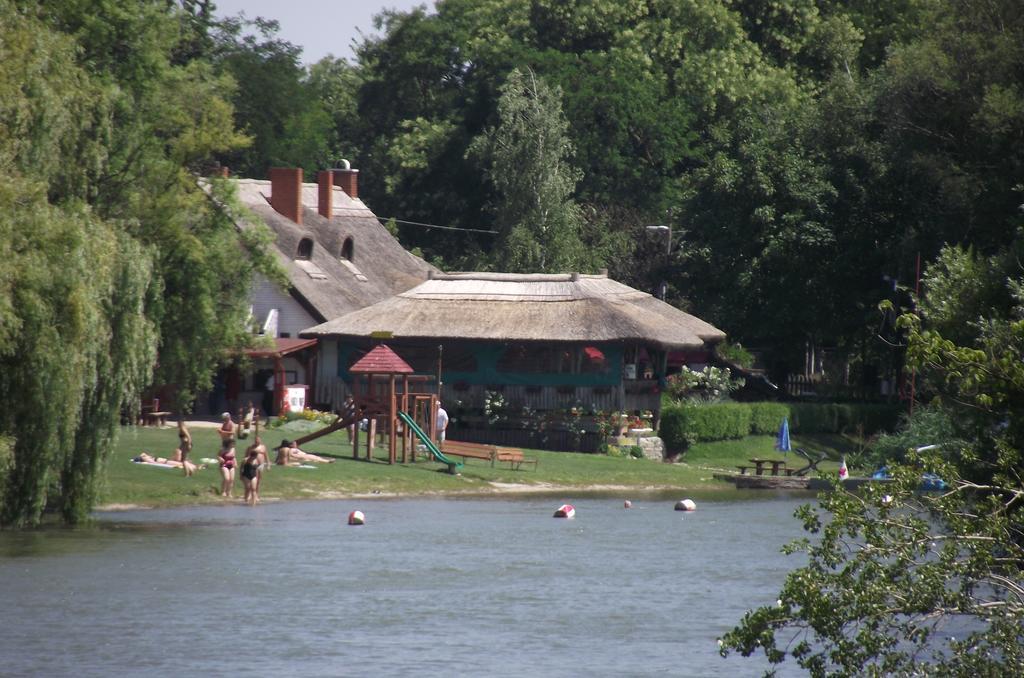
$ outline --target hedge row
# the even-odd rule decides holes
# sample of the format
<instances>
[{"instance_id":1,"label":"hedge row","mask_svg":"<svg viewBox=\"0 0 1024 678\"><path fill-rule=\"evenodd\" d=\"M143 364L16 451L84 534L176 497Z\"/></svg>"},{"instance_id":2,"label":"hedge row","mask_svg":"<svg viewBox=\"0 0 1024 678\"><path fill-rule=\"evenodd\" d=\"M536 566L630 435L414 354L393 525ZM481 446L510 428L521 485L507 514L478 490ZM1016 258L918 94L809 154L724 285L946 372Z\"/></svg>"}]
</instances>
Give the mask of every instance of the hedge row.
<instances>
[{"instance_id":1,"label":"hedge row","mask_svg":"<svg viewBox=\"0 0 1024 678\"><path fill-rule=\"evenodd\" d=\"M859 433L868 435L881 431L892 431L898 421L901 408L889 405L757 402L753 403L683 404L663 408L659 433L669 452L677 453L683 451L696 442L737 439L750 435L776 434L784 416L788 417L791 433Z\"/></svg>"}]
</instances>

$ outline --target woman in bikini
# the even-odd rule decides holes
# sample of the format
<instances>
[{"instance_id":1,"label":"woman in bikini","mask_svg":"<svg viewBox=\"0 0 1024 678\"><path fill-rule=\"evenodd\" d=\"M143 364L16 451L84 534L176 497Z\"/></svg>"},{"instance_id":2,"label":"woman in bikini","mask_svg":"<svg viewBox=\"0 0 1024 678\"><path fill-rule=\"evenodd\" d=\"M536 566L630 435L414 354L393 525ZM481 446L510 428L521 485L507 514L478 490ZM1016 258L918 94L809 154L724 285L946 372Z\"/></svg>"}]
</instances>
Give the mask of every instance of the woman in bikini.
<instances>
[{"instance_id":1,"label":"woman in bikini","mask_svg":"<svg viewBox=\"0 0 1024 678\"><path fill-rule=\"evenodd\" d=\"M235 444L235 427L229 412L224 412L222 416L223 423L218 432L221 437L222 442L219 454L220 462L220 468L222 479L221 496L226 497L232 496L235 476L236 457Z\"/></svg>"},{"instance_id":2,"label":"woman in bikini","mask_svg":"<svg viewBox=\"0 0 1024 678\"><path fill-rule=\"evenodd\" d=\"M247 455L240 472L245 490L245 502L251 506L259 502L258 493L260 481L260 470L261 462L260 453L255 444L247 449Z\"/></svg>"},{"instance_id":3,"label":"woman in bikini","mask_svg":"<svg viewBox=\"0 0 1024 678\"><path fill-rule=\"evenodd\" d=\"M328 463L334 463L335 460L302 451L295 441L283 440L277 452L275 463L277 465L298 466L305 462Z\"/></svg>"},{"instance_id":4,"label":"woman in bikini","mask_svg":"<svg viewBox=\"0 0 1024 678\"><path fill-rule=\"evenodd\" d=\"M186 476L192 476L196 468L195 465L188 461L188 456L192 449L193 444L191 436L184 423L183 419L178 419L178 428L179 446L175 452L175 458L181 462Z\"/></svg>"},{"instance_id":5,"label":"woman in bikini","mask_svg":"<svg viewBox=\"0 0 1024 678\"><path fill-rule=\"evenodd\" d=\"M184 468L187 475L192 475L198 469L205 468L205 466L197 466L193 463L187 460L183 461L177 458L172 458L170 459L162 457L150 455L145 451L131 460L136 463L155 464L176 468ZM177 457L177 454L173 455Z\"/></svg>"}]
</instances>

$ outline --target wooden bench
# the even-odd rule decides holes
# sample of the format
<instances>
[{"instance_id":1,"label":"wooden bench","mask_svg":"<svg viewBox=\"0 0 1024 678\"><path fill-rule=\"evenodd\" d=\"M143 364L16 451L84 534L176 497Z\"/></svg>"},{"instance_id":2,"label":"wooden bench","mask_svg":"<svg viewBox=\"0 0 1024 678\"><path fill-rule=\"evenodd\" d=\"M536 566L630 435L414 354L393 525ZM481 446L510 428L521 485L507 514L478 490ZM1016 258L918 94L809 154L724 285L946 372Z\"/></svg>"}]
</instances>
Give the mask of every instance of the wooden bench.
<instances>
[{"instance_id":1,"label":"wooden bench","mask_svg":"<svg viewBox=\"0 0 1024 678\"><path fill-rule=\"evenodd\" d=\"M508 462L511 468L518 470L522 464L533 464L535 469L538 463L538 459L525 457L520 449L501 447L494 445L447 440L442 443L440 450L446 455L480 459L490 461L492 467L498 462Z\"/></svg>"},{"instance_id":2,"label":"wooden bench","mask_svg":"<svg viewBox=\"0 0 1024 678\"><path fill-rule=\"evenodd\" d=\"M511 468L519 470L522 464L532 464L536 470L539 460L535 458L524 457L522 450L515 448L496 447L495 460L499 462L508 462Z\"/></svg>"},{"instance_id":3,"label":"wooden bench","mask_svg":"<svg viewBox=\"0 0 1024 678\"><path fill-rule=\"evenodd\" d=\"M469 458L473 458L491 461L493 466L494 459L496 451L494 446L465 442L446 440L441 443L440 448L443 454L447 456L458 456L464 459Z\"/></svg>"}]
</instances>

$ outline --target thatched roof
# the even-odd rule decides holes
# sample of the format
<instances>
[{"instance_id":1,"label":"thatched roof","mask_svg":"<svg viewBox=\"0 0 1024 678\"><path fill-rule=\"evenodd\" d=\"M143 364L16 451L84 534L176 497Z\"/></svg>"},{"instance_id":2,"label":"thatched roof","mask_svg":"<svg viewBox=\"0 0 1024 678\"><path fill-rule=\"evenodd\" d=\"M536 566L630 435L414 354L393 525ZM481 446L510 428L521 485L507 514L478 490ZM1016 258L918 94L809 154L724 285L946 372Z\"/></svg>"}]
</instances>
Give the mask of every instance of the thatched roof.
<instances>
[{"instance_id":1,"label":"thatched roof","mask_svg":"<svg viewBox=\"0 0 1024 678\"><path fill-rule=\"evenodd\" d=\"M275 238L276 253L292 284L292 291L313 315L324 319L333 318L370 305L404 291L424 281L433 267L404 249L361 201L350 197L338 187L334 187L333 219L327 220L317 212L317 183L303 183L303 224L299 225L275 211L268 202L272 184L267 180L238 179L237 184L240 201L273 231ZM308 261L297 259L299 244L306 237L314 242L312 255ZM348 262L341 257L342 246L351 236L353 247L352 259Z\"/></svg>"},{"instance_id":2,"label":"thatched roof","mask_svg":"<svg viewBox=\"0 0 1024 678\"><path fill-rule=\"evenodd\" d=\"M389 332L395 338L433 338L506 341L631 342L651 343L665 348L692 349L723 340L726 335L710 324L649 295L601 275L566 274L560 275L484 273L461 273L457 274L434 274L431 279L409 290L361 310L355 311L303 331L303 337L368 337L375 332Z\"/></svg>"}]
</instances>

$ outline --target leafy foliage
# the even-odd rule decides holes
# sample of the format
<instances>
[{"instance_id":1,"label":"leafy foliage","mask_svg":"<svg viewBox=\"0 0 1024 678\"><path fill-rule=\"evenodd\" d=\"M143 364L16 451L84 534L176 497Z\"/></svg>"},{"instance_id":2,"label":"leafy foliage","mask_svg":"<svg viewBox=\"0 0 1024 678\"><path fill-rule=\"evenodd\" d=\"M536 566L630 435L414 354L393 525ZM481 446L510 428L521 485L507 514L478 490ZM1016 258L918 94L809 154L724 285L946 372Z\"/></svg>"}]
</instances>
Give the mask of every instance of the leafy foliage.
<instances>
[{"instance_id":1,"label":"leafy foliage","mask_svg":"<svg viewBox=\"0 0 1024 678\"><path fill-rule=\"evenodd\" d=\"M497 246L493 254L493 264L500 270L523 272L560 272L578 270L582 257L579 210L571 198L578 176L569 163L573 151L566 136L567 124L561 110L560 91L550 88L530 70L524 73L514 69L502 87L498 105L499 126L487 131L470 150L482 157L490 181L496 188L497 200L493 208L499 233Z\"/></svg>"},{"instance_id":2,"label":"leafy foliage","mask_svg":"<svg viewBox=\"0 0 1024 678\"><path fill-rule=\"evenodd\" d=\"M733 378L730 369L707 366L699 371L693 370L684 366L679 373L668 376L666 390L672 399L679 401L716 402L724 400L730 393L742 388L745 382L743 378Z\"/></svg>"},{"instance_id":3,"label":"leafy foliage","mask_svg":"<svg viewBox=\"0 0 1024 678\"><path fill-rule=\"evenodd\" d=\"M1023 496L1019 489L958 483L956 489L940 496L914 495L920 472L909 468L899 474L899 488L870 487L862 496L838 490L823 496L821 511L805 505L798 514L813 537L790 544L787 552L805 552L810 562L789 574L776 605L759 608L746 616L741 625L722 638L723 656L734 650L746 656L761 651L773 665L791 657L812 675L1014 675L1024 668L1024 592L1021 588L1024 527L1017 505Z\"/></svg>"},{"instance_id":4,"label":"leafy foliage","mask_svg":"<svg viewBox=\"0 0 1024 678\"><path fill-rule=\"evenodd\" d=\"M1015 675L1024 671L1024 587L1024 519L1021 474L1021 427L1024 386L1024 280L1019 265L1002 266L1003 282L988 287L1002 294L978 294L978 257L967 249L947 248L926 278L935 282L921 314L904 314L898 322L907 332L909 358L935 396L929 408L917 411L903 432L882 442L882 447L929 442L939 449L907 454L904 465L889 465L898 481L894 486L870 487L863 496L838 489L821 500L829 519L807 506L800 511L806 529L817 537L790 545L789 550L806 552L810 563L789 574L777 604L752 611L722 641L723 655L735 650L747 656L761 650L772 664L791 658L814 675L914 675ZM952 488L934 498L916 494L922 471L936 471ZM1019 236L994 261L1019 261ZM981 313L964 328L948 320L969 317L972 309ZM962 344L943 336L943 328L951 328ZM1002 304L977 304L982 299L1004 299Z\"/></svg>"},{"instance_id":5,"label":"leafy foliage","mask_svg":"<svg viewBox=\"0 0 1024 678\"><path fill-rule=\"evenodd\" d=\"M233 129L231 106L220 97L231 85L205 63L187 61L177 46L178 27L187 18L163 1L51 2L42 7L0 0L0 171L7 177L0 191L0 389L3 399L0 432L11 452L0 476L0 523L15 526L36 524L46 507L56 508L67 523L85 520L95 498L96 487L124 408L132 408L151 378L159 349L161 378L180 385L185 399L208 382L210 372L237 337L233 324L241 316L250 272L260 259L258 236L246 237L246 251L231 218L201 190L191 172L208 166L216 154L246 143Z\"/></svg>"}]
</instances>

